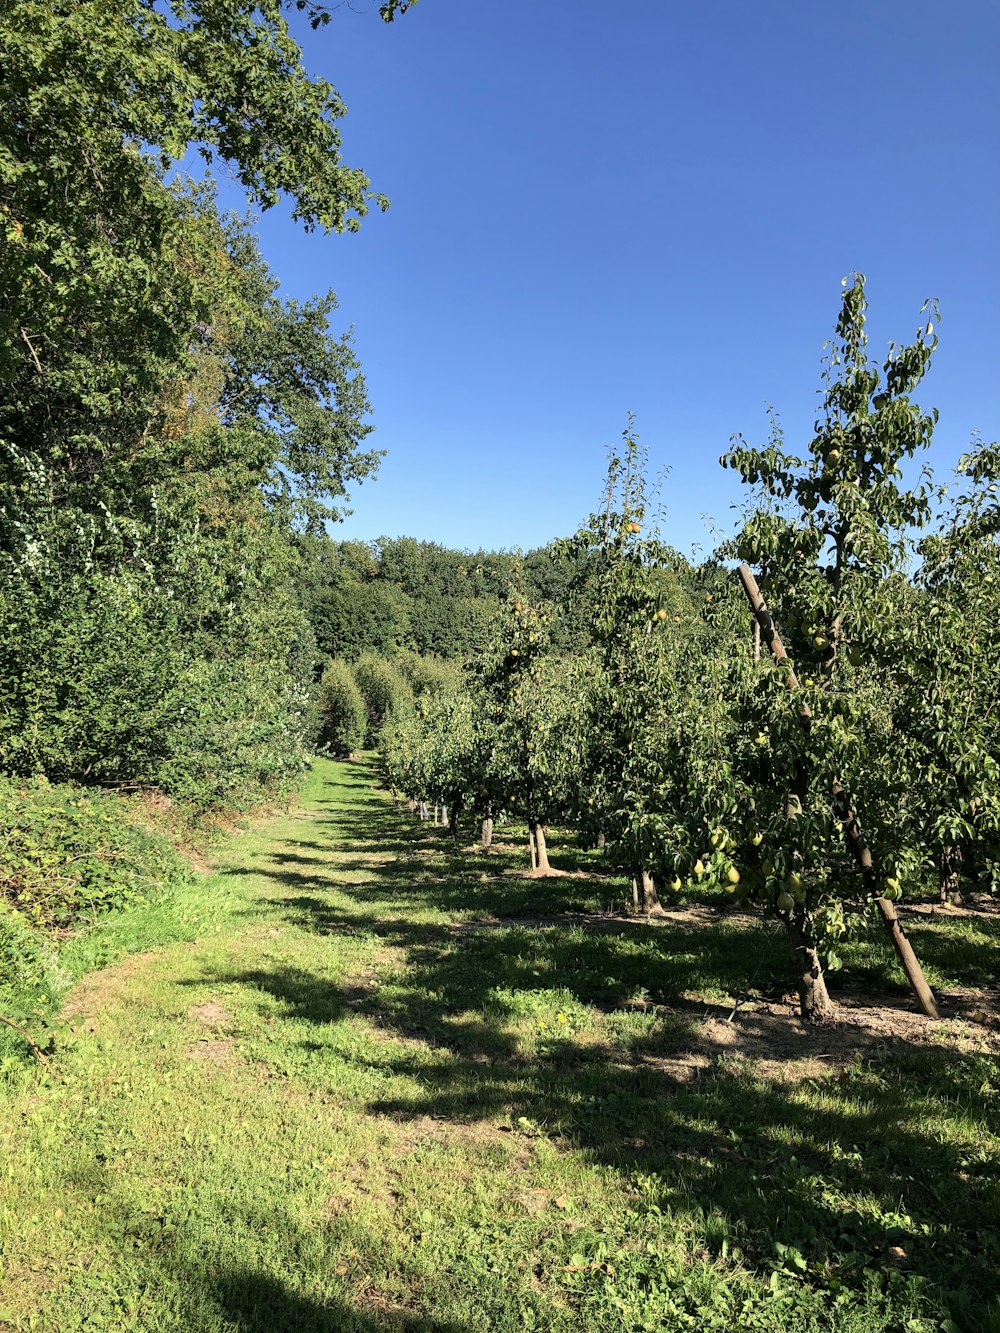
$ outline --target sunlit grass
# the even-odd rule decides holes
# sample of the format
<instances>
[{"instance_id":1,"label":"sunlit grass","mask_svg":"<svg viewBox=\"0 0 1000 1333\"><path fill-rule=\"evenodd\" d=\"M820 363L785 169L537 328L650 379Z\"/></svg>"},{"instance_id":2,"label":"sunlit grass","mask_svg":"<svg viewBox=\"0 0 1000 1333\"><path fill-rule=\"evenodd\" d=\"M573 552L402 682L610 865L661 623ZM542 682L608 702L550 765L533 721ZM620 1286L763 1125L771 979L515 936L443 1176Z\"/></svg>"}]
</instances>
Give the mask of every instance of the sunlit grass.
<instances>
[{"instance_id":1,"label":"sunlit grass","mask_svg":"<svg viewBox=\"0 0 1000 1333\"><path fill-rule=\"evenodd\" d=\"M2 1112L0 1329L291 1330L752 1329L942 1332L1000 1329L995 1280L1000 1262L996 1066L989 1055L952 1039L947 1023L930 1045L896 1041L822 1063L823 1038L802 1035L803 1053L774 1052L789 1078L762 1074L767 1034L796 1028L791 1013L765 1030L750 1055L705 1037L744 987L786 987L789 958L777 933L749 926L524 924L565 911L600 911L617 890L598 878L518 879L525 856L520 845L484 857L408 820L374 791L366 768L320 764L301 809L230 841L195 894L146 916L124 914L65 951L75 974L98 962L123 960L75 988L53 1056L57 1078L26 1068ZM943 920L921 928L923 949L939 983L953 984L996 961L997 938L989 929ZM898 995L879 940L859 947L838 981ZM556 840L552 859L572 870L576 853ZM755 1032L752 1012L737 1032Z\"/></svg>"}]
</instances>

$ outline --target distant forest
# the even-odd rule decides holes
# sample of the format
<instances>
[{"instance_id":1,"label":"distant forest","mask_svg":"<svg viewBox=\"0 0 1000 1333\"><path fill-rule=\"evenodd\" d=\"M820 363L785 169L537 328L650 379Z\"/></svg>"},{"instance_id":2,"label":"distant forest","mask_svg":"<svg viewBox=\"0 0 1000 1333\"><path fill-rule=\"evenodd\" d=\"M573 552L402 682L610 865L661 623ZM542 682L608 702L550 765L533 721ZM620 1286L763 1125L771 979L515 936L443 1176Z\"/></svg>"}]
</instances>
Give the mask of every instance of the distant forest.
<instances>
[{"instance_id":1,"label":"distant forest","mask_svg":"<svg viewBox=\"0 0 1000 1333\"><path fill-rule=\"evenodd\" d=\"M370 543L305 536L300 539L304 554L302 603L311 622L321 656L353 661L367 652L389 657L404 650L458 660L479 653L490 634L501 605L513 594L533 604L549 603L552 615L551 643L556 652L579 652L590 643L588 620L575 612L594 574L584 561L558 552L554 545L526 552L464 552L409 537L382 538ZM707 571L698 574L677 557L681 585L704 582Z\"/></svg>"}]
</instances>

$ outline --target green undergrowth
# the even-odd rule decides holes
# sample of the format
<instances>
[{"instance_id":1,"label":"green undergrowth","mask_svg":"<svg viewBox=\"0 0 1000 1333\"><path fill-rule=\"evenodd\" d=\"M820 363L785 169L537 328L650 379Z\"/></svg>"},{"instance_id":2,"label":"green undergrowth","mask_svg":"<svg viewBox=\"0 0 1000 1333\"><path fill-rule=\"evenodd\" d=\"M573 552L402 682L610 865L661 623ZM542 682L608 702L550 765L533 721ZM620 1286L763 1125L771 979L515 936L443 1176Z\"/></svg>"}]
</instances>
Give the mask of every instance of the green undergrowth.
<instances>
[{"instance_id":1,"label":"green undergrowth","mask_svg":"<svg viewBox=\"0 0 1000 1333\"><path fill-rule=\"evenodd\" d=\"M23 1069L0 1113L0 1329L335 1333L722 1329L846 1333L996 1333L1000 1179L996 1072L984 1026L955 1020L855 1044L748 1004L732 1026L724 1021L739 990L788 985L788 948L766 922L677 920L658 925L585 918L607 906L608 882L583 872L543 881L524 878L525 847L503 832L489 855L413 821L376 790L367 765L318 764L301 807L221 846L213 873L175 899L209 915L162 947L86 977L70 994L49 1053L53 1070ZM995 964L998 942L990 930L942 919L920 931L949 983ZM877 940L834 979L843 992L858 979L890 1005L900 1001ZM553 863L569 872L586 867L554 836Z\"/></svg>"},{"instance_id":2,"label":"green undergrowth","mask_svg":"<svg viewBox=\"0 0 1000 1333\"><path fill-rule=\"evenodd\" d=\"M229 826L220 814L210 815L179 803L161 802L63 783L2 777L0 781L0 1013L25 1031L44 1049L62 997L72 981L127 954L179 939L195 938L223 918L227 900L224 894L206 894L202 881L193 873L190 859L218 841ZM0 1071L14 1069L31 1051L23 1035L7 1025L0 1027Z\"/></svg>"}]
</instances>

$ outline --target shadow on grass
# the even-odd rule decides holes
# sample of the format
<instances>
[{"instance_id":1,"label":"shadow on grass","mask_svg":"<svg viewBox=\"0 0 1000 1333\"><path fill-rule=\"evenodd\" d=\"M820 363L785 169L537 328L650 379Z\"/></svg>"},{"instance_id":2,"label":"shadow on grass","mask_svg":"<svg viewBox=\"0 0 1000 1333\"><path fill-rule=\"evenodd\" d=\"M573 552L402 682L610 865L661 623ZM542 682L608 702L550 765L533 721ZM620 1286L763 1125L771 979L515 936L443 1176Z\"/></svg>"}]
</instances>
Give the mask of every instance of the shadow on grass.
<instances>
[{"instance_id":1,"label":"shadow on grass","mask_svg":"<svg viewBox=\"0 0 1000 1333\"><path fill-rule=\"evenodd\" d=\"M383 1293L400 1285L378 1261L378 1238L355 1228L330 1237L328 1253L318 1256L298 1221L281 1210L280 1200L242 1192L236 1242L229 1241L227 1227L205 1227L207 1215L184 1218L192 1233L180 1242L160 1229L166 1219L136 1208L116 1171L95 1164L74 1183L101 1199L103 1231L127 1258L123 1266L128 1281L142 1286L144 1307L158 1320L140 1327L192 1330L214 1329L245 1333L471 1333L468 1324L426 1317ZM81 1276L89 1309L88 1328L116 1328L121 1311L113 1282L96 1295L85 1274ZM340 1288L339 1294L307 1295L298 1284L307 1271L320 1291ZM291 1266L285 1271L267 1232L279 1231ZM367 1264L354 1259L351 1275L336 1263L340 1252L366 1255ZM312 1262L299 1271L294 1259L309 1252ZM368 1268L376 1276L358 1283L358 1271ZM106 1323L101 1304L106 1298L111 1310ZM74 1295L74 1275L70 1275L67 1294Z\"/></svg>"},{"instance_id":2,"label":"shadow on grass","mask_svg":"<svg viewBox=\"0 0 1000 1333\"><path fill-rule=\"evenodd\" d=\"M305 1333L465 1333L464 1326L427 1319L390 1309L370 1314L339 1300L315 1302L294 1293L289 1284L275 1277L251 1271L235 1270L221 1277L201 1275L207 1296L232 1327L243 1333Z\"/></svg>"},{"instance_id":3,"label":"shadow on grass","mask_svg":"<svg viewBox=\"0 0 1000 1333\"><path fill-rule=\"evenodd\" d=\"M428 1117L546 1138L624 1173L624 1189L641 1179L659 1209L696 1220L710 1247L739 1246L751 1268L764 1277L785 1262L777 1245L795 1250L792 1276L821 1288L880 1289L885 1300L905 1289L935 1315L968 1330L1000 1328L997 1286L1000 1245L995 1219L1000 1186L995 1149L997 1069L986 1056L888 1037L862 1061L835 1059L828 1074L788 1080L752 1076L725 1055L690 1060L700 1041L696 999L755 986L781 993L790 971L787 947L779 934L723 922L712 930L675 923L650 929L621 921L598 931L572 925L478 929L417 919L422 911L523 916L561 910L592 910L600 889L591 880L481 880L482 866L508 868L503 854L484 858L454 850L446 834L400 825L404 817L377 799L329 820L338 853L357 854L367 879L359 885L335 878L324 888L283 856L272 878L291 892L270 902L277 913L319 935L363 934L392 949L404 962L377 988L332 986L327 979L279 966L218 978L267 991L285 1005L288 1016L320 1025L359 1013L387 1037L423 1038L428 1050L417 1068L410 1053L380 1052L380 1067L416 1090L370 1102L367 1111L397 1121ZM825 1034L752 1013L740 1019L740 1031L765 1051L769 1040L800 1041L802 1054L823 1058ZM612 1025L588 1032L588 1006L604 1011ZM671 1013L635 1009L636 999L670 1004Z\"/></svg>"}]
</instances>

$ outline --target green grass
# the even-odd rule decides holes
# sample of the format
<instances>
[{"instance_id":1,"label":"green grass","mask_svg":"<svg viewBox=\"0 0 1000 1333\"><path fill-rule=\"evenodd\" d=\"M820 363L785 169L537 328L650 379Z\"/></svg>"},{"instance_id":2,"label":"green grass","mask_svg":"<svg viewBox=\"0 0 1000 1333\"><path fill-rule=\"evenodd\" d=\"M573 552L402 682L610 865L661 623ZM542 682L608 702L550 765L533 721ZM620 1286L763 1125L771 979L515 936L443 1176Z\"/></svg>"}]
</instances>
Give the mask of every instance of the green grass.
<instances>
[{"instance_id":1,"label":"green grass","mask_svg":"<svg viewBox=\"0 0 1000 1333\"><path fill-rule=\"evenodd\" d=\"M919 1045L904 1037L764 1076L763 1043L787 1030L806 1056L825 1055L824 1036L747 1012L738 1031L759 1036L752 1059L705 1036L745 986L780 995L791 974L785 943L765 925L481 924L483 918L529 919L605 909L622 889L594 876L531 881L511 874L527 858L521 845L485 856L453 846L443 831L413 824L377 792L365 765L318 765L300 809L227 843L215 873L172 902L114 917L63 951L74 974L114 961L76 986L55 1039L56 1079L31 1069L15 1076L0 1115L0 1329L223 1331L698 1329L937 1333L1000 1330L997 1070L973 1024L941 1023ZM910 933L939 986L981 985L995 973L1000 941L990 925L942 919ZM835 984L901 997L900 982L880 939L853 947ZM556 844L553 862L570 869L594 862Z\"/></svg>"}]
</instances>

